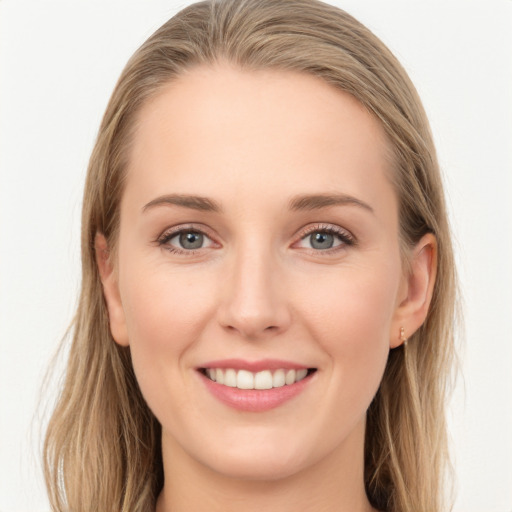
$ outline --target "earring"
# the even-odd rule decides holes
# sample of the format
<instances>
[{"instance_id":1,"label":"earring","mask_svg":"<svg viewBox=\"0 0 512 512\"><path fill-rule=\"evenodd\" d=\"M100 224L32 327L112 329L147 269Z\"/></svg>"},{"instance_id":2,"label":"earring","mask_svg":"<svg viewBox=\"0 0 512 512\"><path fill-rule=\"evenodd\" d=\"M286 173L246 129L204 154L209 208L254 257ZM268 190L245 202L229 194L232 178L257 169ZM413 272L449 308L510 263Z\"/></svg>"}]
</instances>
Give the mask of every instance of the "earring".
<instances>
[{"instance_id":1,"label":"earring","mask_svg":"<svg viewBox=\"0 0 512 512\"><path fill-rule=\"evenodd\" d=\"M399 338L402 343L405 349L406 346L407 348L407 341L408 341L406 337L405 336L405 331L404 327L400 327L400 333Z\"/></svg>"}]
</instances>

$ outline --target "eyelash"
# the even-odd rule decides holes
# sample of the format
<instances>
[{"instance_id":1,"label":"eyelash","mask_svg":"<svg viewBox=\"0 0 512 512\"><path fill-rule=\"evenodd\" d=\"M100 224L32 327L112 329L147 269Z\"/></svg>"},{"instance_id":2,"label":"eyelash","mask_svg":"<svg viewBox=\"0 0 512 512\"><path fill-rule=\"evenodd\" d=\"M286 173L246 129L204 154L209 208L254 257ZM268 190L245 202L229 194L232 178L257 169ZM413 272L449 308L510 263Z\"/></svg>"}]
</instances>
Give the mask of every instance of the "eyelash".
<instances>
[{"instance_id":1,"label":"eyelash","mask_svg":"<svg viewBox=\"0 0 512 512\"><path fill-rule=\"evenodd\" d=\"M173 228L164 232L156 241L157 244L162 247L166 250L170 252L175 254L179 254L194 255L200 251L205 248L185 250L187 249L180 249L169 244L168 242L175 237L183 233L197 233L203 235L212 241L212 237L202 228L197 227L193 225L189 225L187 226L181 226L178 228Z\"/></svg>"},{"instance_id":2,"label":"eyelash","mask_svg":"<svg viewBox=\"0 0 512 512\"><path fill-rule=\"evenodd\" d=\"M340 245L330 248L322 250L308 249L316 255L319 254L323 256L327 256L351 246L356 246L356 239L350 232L338 226L326 224L318 224L308 227L301 235L299 241L306 239L309 236L314 233L321 233L333 235L341 241Z\"/></svg>"},{"instance_id":3,"label":"eyelash","mask_svg":"<svg viewBox=\"0 0 512 512\"><path fill-rule=\"evenodd\" d=\"M355 246L357 242L354 236L346 230L334 225L322 224L318 224L309 227L302 232L298 241L302 241L314 233L322 233L332 235L336 237L341 241L341 245L326 249L306 249L317 255L327 256L351 246ZM212 237L203 229L189 224L189 226L181 227L166 231L160 236L156 240L157 245L162 247L172 253L185 255L194 255L204 249L204 247L197 249L180 249L169 244L170 240L183 233L198 233L212 240Z\"/></svg>"}]
</instances>

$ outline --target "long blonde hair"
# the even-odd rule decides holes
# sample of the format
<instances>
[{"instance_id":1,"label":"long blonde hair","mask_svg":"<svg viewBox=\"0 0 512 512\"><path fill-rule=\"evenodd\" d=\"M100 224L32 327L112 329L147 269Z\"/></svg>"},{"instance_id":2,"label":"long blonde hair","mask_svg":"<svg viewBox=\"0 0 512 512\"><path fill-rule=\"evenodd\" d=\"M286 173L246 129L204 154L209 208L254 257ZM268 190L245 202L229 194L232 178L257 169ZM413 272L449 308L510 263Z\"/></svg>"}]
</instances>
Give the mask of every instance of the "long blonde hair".
<instances>
[{"instance_id":1,"label":"long blonde hair","mask_svg":"<svg viewBox=\"0 0 512 512\"><path fill-rule=\"evenodd\" d=\"M387 134L395 159L393 180L399 199L401 242L412 247L427 231L435 234L438 244L438 268L432 304L424 325L409 339L408 347L391 350L382 383L368 411L365 447L365 486L370 503L379 510L389 512L437 512L443 509L443 482L448 460L444 407L452 362L456 280L450 235L439 169L428 122L415 88L397 60L376 36L344 11L316 0L207 0L185 8L156 31L130 59L119 80L108 105L90 161L84 194L82 224L82 285L64 385L46 434L44 450L45 475L53 511L146 512L153 509L163 482L159 425L144 401L133 372L129 348L120 347L112 339L95 256L94 241L96 233L104 233L110 246L115 248L126 158L138 112L148 99L187 69L199 65L210 65L223 58L243 69L293 70L313 75L354 96L378 119Z\"/></svg>"}]
</instances>

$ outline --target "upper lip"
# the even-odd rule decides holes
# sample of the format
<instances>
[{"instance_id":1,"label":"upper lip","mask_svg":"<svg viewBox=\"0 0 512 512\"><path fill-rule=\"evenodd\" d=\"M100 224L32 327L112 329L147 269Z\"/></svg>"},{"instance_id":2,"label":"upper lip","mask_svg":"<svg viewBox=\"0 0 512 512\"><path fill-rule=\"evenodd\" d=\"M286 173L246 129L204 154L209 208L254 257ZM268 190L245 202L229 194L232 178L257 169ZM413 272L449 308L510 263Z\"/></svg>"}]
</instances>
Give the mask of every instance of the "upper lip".
<instances>
[{"instance_id":1,"label":"upper lip","mask_svg":"<svg viewBox=\"0 0 512 512\"><path fill-rule=\"evenodd\" d=\"M263 359L254 361L250 361L241 359L223 359L221 360L208 361L197 368L200 369L213 368L242 370L246 370L254 373L265 370L290 369L308 369L312 367L290 361L274 359Z\"/></svg>"}]
</instances>

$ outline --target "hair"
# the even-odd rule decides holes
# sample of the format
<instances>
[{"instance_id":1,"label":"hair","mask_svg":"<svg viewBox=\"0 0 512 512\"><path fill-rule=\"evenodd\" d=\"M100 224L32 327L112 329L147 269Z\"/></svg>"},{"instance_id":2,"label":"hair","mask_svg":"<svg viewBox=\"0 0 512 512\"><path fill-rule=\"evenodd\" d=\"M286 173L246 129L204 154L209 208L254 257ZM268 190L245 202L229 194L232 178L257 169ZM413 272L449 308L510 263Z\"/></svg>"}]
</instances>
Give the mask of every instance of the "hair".
<instances>
[{"instance_id":1,"label":"hair","mask_svg":"<svg viewBox=\"0 0 512 512\"><path fill-rule=\"evenodd\" d=\"M89 164L83 202L82 225L82 288L72 330L72 340L66 374L59 398L48 427L44 445L44 471L53 511L87 512L91 510L140 512L153 510L164 481L160 441L161 428L141 394L132 367L130 350L113 342L93 244L97 233L105 234L109 247L116 246L120 217L119 212L128 155L139 112L146 102L189 68L226 61L242 70L289 70L312 75L355 97L380 123L386 133L394 157L392 181L398 195L400 239L403 247L413 247L425 233L434 233L438 243L437 274L430 310L422 327L409 338L408 345L390 351L383 379L367 413L365 445L365 487L370 503L381 512L436 512L444 509L444 477L449 464L445 416L445 406L454 355L454 326L457 283L441 177L429 125L419 98L407 74L386 46L369 30L344 11L316 0L207 0L186 7L157 30L131 57L118 81L103 118Z\"/></svg>"}]
</instances>

